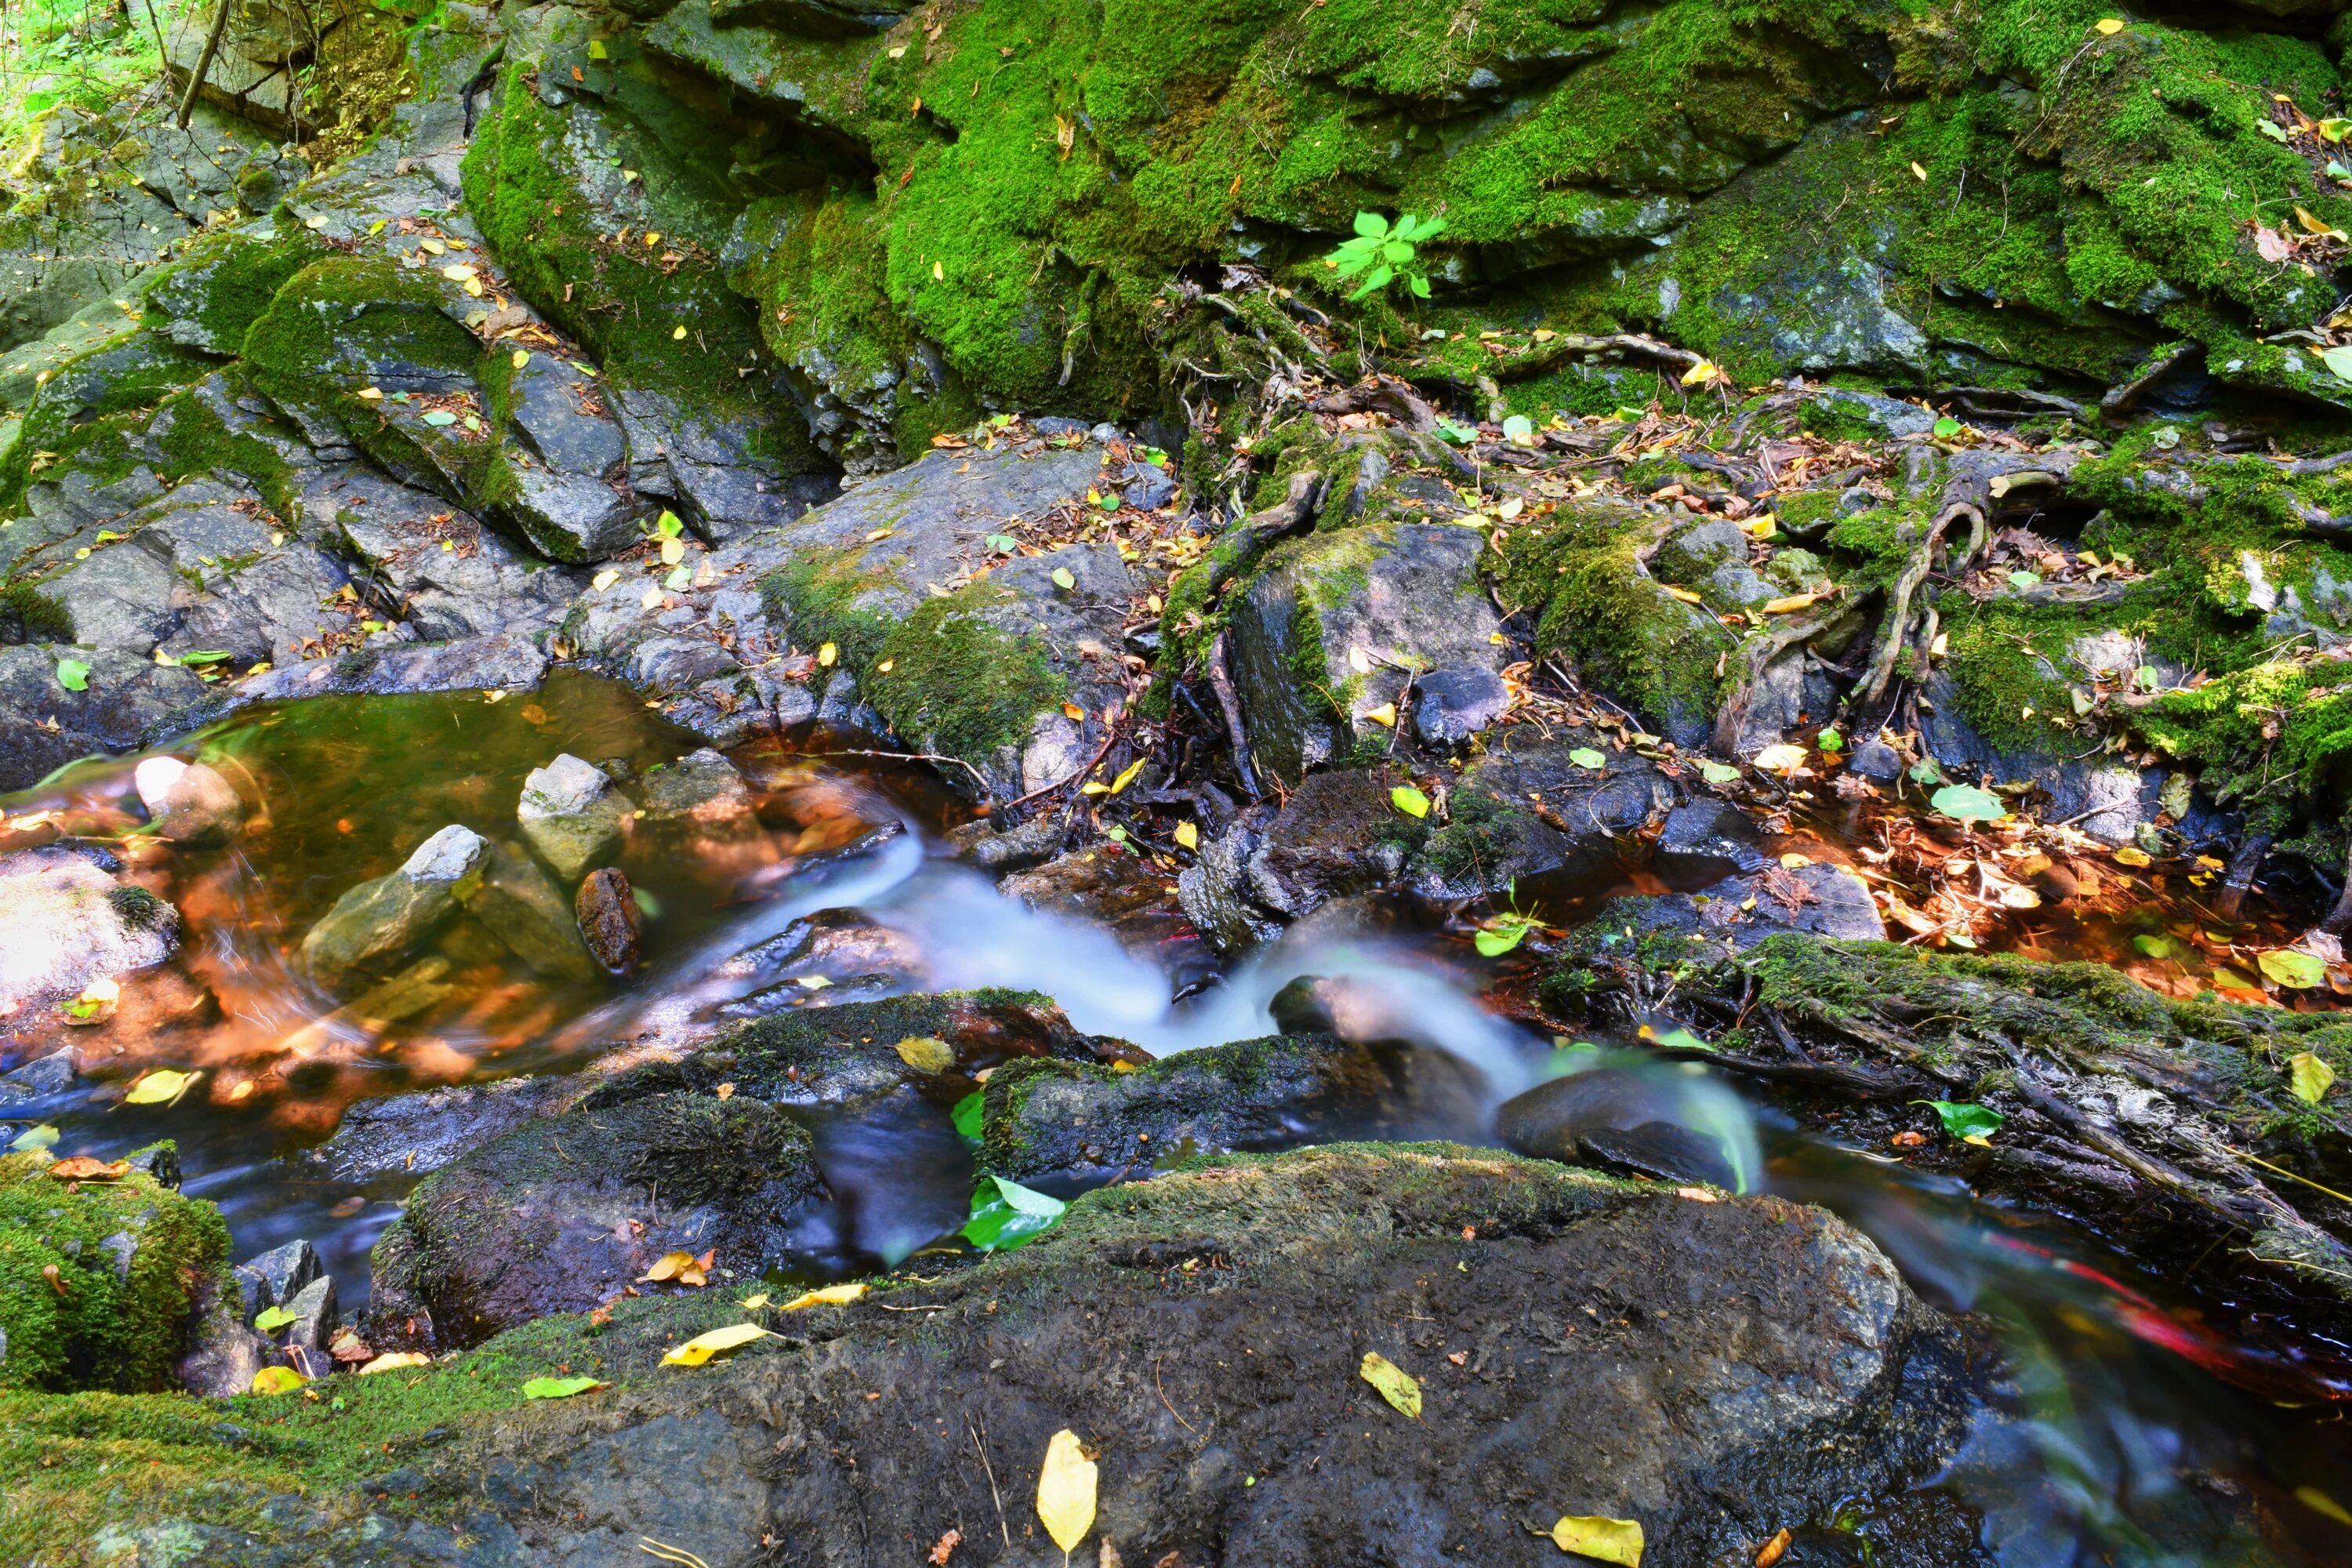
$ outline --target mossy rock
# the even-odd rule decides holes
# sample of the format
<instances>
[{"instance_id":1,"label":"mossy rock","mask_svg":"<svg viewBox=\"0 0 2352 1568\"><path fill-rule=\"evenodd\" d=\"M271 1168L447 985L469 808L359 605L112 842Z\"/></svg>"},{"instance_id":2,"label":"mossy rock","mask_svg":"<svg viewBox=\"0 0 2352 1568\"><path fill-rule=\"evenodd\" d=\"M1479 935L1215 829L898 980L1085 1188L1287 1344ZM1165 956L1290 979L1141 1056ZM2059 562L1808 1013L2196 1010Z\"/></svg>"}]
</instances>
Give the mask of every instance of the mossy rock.
<instances>
[{"instance_id":1,"label":"mossy rock","mask_svg":"<svg viewBox=\"0 0 2352 1568\"><path fill-rule=\"evenodd\" d=\"M37 481L55 481L71 470L99 488L130 475L146 455L142 438L157 405L174 392L202 378L211 363L152 332L131 330L76 353L53 369L26 408L16 440L0 462L0 513L13 515L25 505L27 487Z\"/></svg>"},{"instance_id":2,"label":"mossy rock","mask_svg":"<svg viewBox=\"0 0 2352 1568\"><path fill-rule=\"evenodd\" d=\"M100 1389L125 1393L152 1392L170 1387L201 1297L226 1274L230 1243L226 1227L213 1205L184 1196L138 1169L116 1180L68 1183L48 1175L56 1157L45 1152L0 1157L0 1387L44 1390Z\"/></svg>"},{"instance_id":3,"label":"mossy rock","mask_svg":"<svg viewBox=\"0 0 2352 1568\"><path fill-rule=\"evenodd\" d=\"M204 237L144 285L142 295L149 319L162 334L177 344L228 357L241 353L247 331L266 312L280 287L307 266L329 254L330 247L285 208L267 226L230 228Z\"/></svg>"}]
</instances>

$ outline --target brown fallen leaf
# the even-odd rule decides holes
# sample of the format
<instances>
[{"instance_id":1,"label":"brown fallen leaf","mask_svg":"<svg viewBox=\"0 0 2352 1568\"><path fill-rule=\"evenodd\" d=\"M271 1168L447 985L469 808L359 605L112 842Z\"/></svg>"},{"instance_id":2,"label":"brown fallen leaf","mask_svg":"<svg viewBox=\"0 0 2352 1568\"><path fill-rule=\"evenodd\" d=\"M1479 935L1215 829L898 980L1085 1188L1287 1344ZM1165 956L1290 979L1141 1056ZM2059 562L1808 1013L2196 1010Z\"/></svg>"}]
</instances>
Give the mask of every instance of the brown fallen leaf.
<instances>
[{"instance_id":1,"label":"brown fallen leaf","mask_svg":"<svg viewBox=\"0 0 2352 1568\"><path fill-rule=\"evenodd\" d=\"M58 1295L62 1296L68 1294L68 1289L56 1264L45 1264L41 1269L42 1276L51 1286Z\"/></svg>"},{"instance_id":2,"label":"brown fallen leaf","mask_svg":"<svg viewBox=\"0 0 2352 1568\"><path fill-rule=\"evenodd\" d=\"M1780 1562L1792 1542L1792 1531L1784 1526L1759 1549L1754 1560L1755 1568L1772 1568Z\"/></svg>"},{"instance_id":3,"label":"brown fallen leaf","mask_svg":"<svg viewBox=\"0 0 2352 1568\"><path fill-rule=\"evenodd\" d=\"M683 1252L672 1252L665 1255L655 1262L644 1275L638 1277L637 1282L668 1282L678 1279L683 1271L694 1266L696 1261L693 1255Z\"/></svg>"},{"instance_id":4,"label":"brown fallen leaf","mask_svg":"<svg viewBox=\"0 0 2352 1568\"><path fill-rule=\"evenodd\" d=\"M72 1156L58 1162L47 1170L50 1177L61 1181L109 1181L117 1180L128 1174L131 1168L128 1161L104 1162L90 1156Z\"/></svg>"},{"instance_id":5,"label":"brown fallen leaf","mask_svg":"<svg viewBox=\"0 0 2352 1568\"><path fill-rule=\"evenodd\" d=\"M953 1552L962 1540L960 1531L950 1529L942 1535L928 1555L927 1561L933 1565L948 1564Z\"/></svg>"}]
</instances>

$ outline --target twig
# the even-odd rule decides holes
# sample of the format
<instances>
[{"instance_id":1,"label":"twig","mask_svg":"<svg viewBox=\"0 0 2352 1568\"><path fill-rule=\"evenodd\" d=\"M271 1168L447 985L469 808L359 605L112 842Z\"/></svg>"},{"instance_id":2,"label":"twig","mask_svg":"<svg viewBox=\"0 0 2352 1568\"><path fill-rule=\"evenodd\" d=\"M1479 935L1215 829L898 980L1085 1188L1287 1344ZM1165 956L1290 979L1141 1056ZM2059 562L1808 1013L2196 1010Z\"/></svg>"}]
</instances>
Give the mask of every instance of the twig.
<instances>
[{"instance_id":1,"label":"twig","mask_svg":"<svg viewBox=\"0 0 2352 1568\"><path fill-rule=\"evenodd\" d=\"M1005 1546L1009 1552L1011 1546L1009 1530L993 1471L980 1434L968 1416L967 1426L982 1460L1000 1521L1000 1528Z\"/></svg>"},{"instance_id":2,"label":"twig","mask_svg":"<svg viewBox=\"0 0 2352 1568\"><path fill-rule=\"evenodd\" d=\"M1104 760L1119 739L1118 732L1114 731L1095 756L1087 765L1062 780L1040 787L997 808L1001 814L1065 788L1082 779Z\"/></svg>"},{"instance_id":3,"label":"twig","mask_svg":"<svg viewBox=\"0 0 2352 1568\"><path fill-rule=\"evenodd\" d=\"M1199 1433L1176 1409L1167 1397L1161 1385L1159 1358L1155 1358L1154 1364L1155 1391L1173 1417L1188 1431L1198 1436Z\"/></svg>"},{"instance_id":4,"label":"twig","mask_svg":"<svg viewBox=\"0 0 2352 1568\"><path fill-rule=\"evenodd\" d=\"M1252 770L1242 712L1227 664L1225 635L1221 631L1212 647L1208 665L1208 675L1224 718L1239 782L1254 799L1262 794Z\"/></svg>"},{"instance_id":5,"label":"twig","mask_svg":"<svg viewBox=\"0 0 2352 1568\"><path fill-rule=\"evenodd\" d=\"M191 71L176 116L177 128L184 131L188 128L199 92L223 39L233 0L215 0L215 15L199 58Z\"/></svg>"},{"instance_id":6,"label":"twig","mask_svg":"<svg viewBox=\"0 0 2352 1568\"><path fill-rule=\"evenodd\" d=\"M682 1568L709 1568L709 1564L698 1555L683 1549L668 1545L649 1537L640 1537L638 1551L665 1562L682 1565ZM224 10L230 0L223 0Z\"/></svg>"},{"instance_id":7,"label":"twig","mask_svg":"<svg viewBox=\"0 0 2352 1568\"><path fill-rule=\"evenodd\" d=\"M950 763L961 767L971 775L985 796L989 787L988 780L976 767L961 758L929 753L910 753L868 749L845 749L814 754L820 757L852 756L939 764Z\"/></svg>"}]
</instances>

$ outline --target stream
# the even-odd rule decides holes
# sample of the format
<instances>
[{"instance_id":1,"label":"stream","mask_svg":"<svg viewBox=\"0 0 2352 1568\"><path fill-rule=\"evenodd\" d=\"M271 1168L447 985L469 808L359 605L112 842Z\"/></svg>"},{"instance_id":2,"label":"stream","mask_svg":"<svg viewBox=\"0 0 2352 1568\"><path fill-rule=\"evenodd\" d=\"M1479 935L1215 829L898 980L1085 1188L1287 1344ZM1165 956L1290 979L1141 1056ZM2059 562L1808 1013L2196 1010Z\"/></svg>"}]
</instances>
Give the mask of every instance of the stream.
<instances>
[{"instance_id":1,"label":"stream","mask_svg":"<svg viewBox=\"0 0 2352 1568\"><path fill-rule=\"evenodd\" d=\"M1606 1039L1571 1052L1479 1004L1495 967L1434 928L1354 942L1279 942L1223 976L1179 921L1143 942L1012 904L939 845L963 812L923 769L817 735L732 754L751 788L757 830L684 839L632 834L619 863L635 889L644 941L637 972L611 984L551 982L528 970L467 915L439 939L434 984L397 1019L359 1016L291 962L304 931L355 882L386 872L447 823L508 835L524 774L567 752L623 778L691 752L699 743L615 683L561 671L541 691L319 700L246 709L170 749L227 775L254 814L227 847L183 848L149 831L131 779L139 757L88 761L0 803L0 850L70 837L105 842L135 880L182 910L182 943L167 964L124 976L113 1015L86 1026L16 1022L30 1045L1 1067L70 1043L84 1074L72 1091L5 1107L0 1144L31 1128L56 1128L58 1153L116 1158L163 1137L177 1141L188 1191L221 1205L241 1258L307 1237L337 1280L347 1314L366 1299L367 1254L416 1176L343 1177L318 1151L355 1105L437 1086L612 1068L763 1013L918 990L998 985L1050 993L1081 1031L1121 1037L1160 1055L1273 1032L1268 1002L1299 974L1344 979L1351 1037L1405 1038L1456 1055L1486 1079L1487 1114L1416 1131L1491 1145L1493 1105L1563 1070L1630 1074L1681 1125L1715 1143L1741 1184L1832 1209L1876 1239L1926 1300L1964 1319L1993 1368L1991 1398L1963 1453L1934 1485L1894 1506L1969 1510L1998 1562L2017 1565L2225 1563L2254 1555L2242 1522L2249 1492L2304 1536L2262 1542L2280 1561L2321 1563L2350 1502L2352 1350L2304 1333L2253 1342L2213 1331L2231 1305L2141 1270L2061 1216L1978 1200L1959 1183L1801 1130L1702 1065L1650 1062ZM971 1202L971 1161L942 1115L888 1096L889 1111L814 1127L832 1204L810 1219L782 1278L818 1281L892 1265L953 1235ZM1874 1518L1860 1506L1792 1543L1790 1564L1869 1563ZM203 1073L175 1104L121 1104L126 1085L156 1068ZM2068 956L2069 928L2032 927L2035 956ZM1811 818L1812 832L1865 834L1850 812ZM1566 889L1551 908L1587 908L1609 889Z\"/></svg>"}]
</instances>

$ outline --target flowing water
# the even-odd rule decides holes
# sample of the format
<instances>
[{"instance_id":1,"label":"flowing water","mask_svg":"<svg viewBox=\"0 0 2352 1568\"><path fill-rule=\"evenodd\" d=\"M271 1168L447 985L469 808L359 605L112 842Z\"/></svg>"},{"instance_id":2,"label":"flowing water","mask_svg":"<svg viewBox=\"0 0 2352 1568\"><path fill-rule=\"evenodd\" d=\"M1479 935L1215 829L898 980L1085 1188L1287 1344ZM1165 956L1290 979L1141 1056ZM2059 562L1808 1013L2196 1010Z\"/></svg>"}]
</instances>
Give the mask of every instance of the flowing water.
<instances>
[{"instance_id":1,"label":"flowing water","mask_svg":"<svg viewBox=\"0 0 2352 1568\"><path fill-rule=\"evenodd\" d=\"M244 1258L300 1236L317 1245L350 1308L365 1297L366 1254L415 1176L404 1171L345 1180L311 1154L355 1103L439 1085L610 1067L761 1012L913 990L1001 984L1052 994L1079 1028L1168 1053L1272 1032L1268 1003L1296 975L1340 978L1349 1036L1409 1039L1457 1055L1486 1079L1488 1109L1427 1132L1491 1143L1494 1103L1563 1070L1617 1075L1661 1114L1714 1143L1739 1184L1827 1206L1874 1237L1927 1300L1968 1317L1995 1370L1995 1394L1949 1473L1900 1508L1969 1508L1999 1561L2018 1568L2261 1561L2242 1523L2252 1494L2278 1527L2260 1546L2290 1563L2352 1561L2352 1351L2305 1332L2257 1346L2205 1326L2231 1306L2145 1274L2058 1217L1976 1200L1962 1184L1800 1131L1707 1071L1605 1048L1567 1052L1479 1005L1480 961L1439 931L1352 943L1278 944L1202 989L1198 943L1173 938L1131 950L1108 931L1023 909L936 850L956 808L923 773L809 737L734 755L753 790L756 827L726 835L631 834L619 861L639 894L644 956L633 979L589 986L548 982L517 963L492 933L463 916L436 941L435 983L392 1021L355 1011L308 981L291 961L304 931L351 885L389 870L447 823L509 837L523 775L565 751L630 776L697 747L622 687L566 673L538 692L322 700L247 710L170 749L226 773L253 814L229 847L189 850L145 831L128 758L85 763L0 804L0 851L69 836L105 843L134 879L182 910L182 947L168 965L123 976L117 1011L89 1027L22 1017L5 1067L66 1043L79 1047L85 1079L68 1093L6 1108L0 1142L35 1124L57 1128L58 1152L117 1157L161 1137L178 1142L190 1191L221 1205ZM893 1096L881 1111L814 1129L833 1205L807 1225L801 1272L812 1278L896 1260L950 1236L963 1219L973 1177L968 1153L938 1110ZM1786 1563L1867 1563L1879 1520L1861 1504L1799 1538ZM205 1074L174 1105L120 1104L125 1084L156 1067ZM1555 908L1590 908L1606 889L1561 889Z\"/></svg>"}]
</instances>

